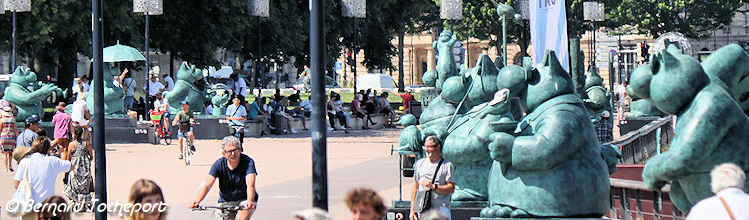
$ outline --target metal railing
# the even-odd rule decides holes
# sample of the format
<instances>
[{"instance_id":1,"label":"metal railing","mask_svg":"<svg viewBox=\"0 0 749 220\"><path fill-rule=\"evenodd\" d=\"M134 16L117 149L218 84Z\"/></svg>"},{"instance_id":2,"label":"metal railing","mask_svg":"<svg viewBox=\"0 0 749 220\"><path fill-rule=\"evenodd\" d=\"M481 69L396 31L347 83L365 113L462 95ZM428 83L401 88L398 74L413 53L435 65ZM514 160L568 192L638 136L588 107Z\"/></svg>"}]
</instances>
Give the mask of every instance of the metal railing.
<instances>
[{"instance_id":1,"label":"metal railing","mask_svg":"<svg viewBox=\"0 0 749 220\"><path fill-rule=\"evenodd\" d=\"M654 191L647 188L642 182L638 181L610 178L611 182L610 202L611 208L607 216L612 219L635 220L633 219L660 220L683 219L684 217L680 211L671 203L669 195L670 189L670 185L666 185L659 191Z\"/></svg>"},{"instance_id":2,"label":"metal railing","mask_svg":"<svg viewBox=\"0 0 749 220\"><path fill-rule=\"evenodd\" d=\"M648 189L642 181L628 179L610 178L611 186L611 207L608 217L615 219L623 219L627 220L638 219L652 219L656 220L669 219L683 219L684 217L680 211L671 203L668 193L671 185L667 185L659 191ZM673 121L671 116L667 116L652 121L642 127L621 136L610 143L620 147L622 154L621 164L630 164L631 167L644 167L644 164L649 158L667 150L674 136Z\"/></svg>"},{"instance_id":3,"label":"metal railing","mask_svg":"<svg viewBox=\"0 0 749 220\"><path fill-rule=\"evenodd\" d=\"M651 157L659 153L663 150L667 150L669 145L674 136L672 124L672 117L668 116L653 121L638 129L639 130L632 131L617 138L609 143L620 147L622 154L621 164L643 164Z\"/></svg>"}]
</instances>

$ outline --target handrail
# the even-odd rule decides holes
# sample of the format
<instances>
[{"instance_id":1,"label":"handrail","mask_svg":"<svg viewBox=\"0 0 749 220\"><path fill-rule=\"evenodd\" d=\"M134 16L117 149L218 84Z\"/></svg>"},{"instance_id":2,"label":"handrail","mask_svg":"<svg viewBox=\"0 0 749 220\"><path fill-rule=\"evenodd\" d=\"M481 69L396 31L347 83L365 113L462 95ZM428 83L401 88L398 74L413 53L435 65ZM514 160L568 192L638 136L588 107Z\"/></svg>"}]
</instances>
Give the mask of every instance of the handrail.
<instances>
[{"instance_id":1,"label":"handrail","mask_svg":"<svg viewBox=\"0 0 749 220\"><path fill-rule=\"evenodd\" d=\"M619 145L625 145L629 144L638 138L649 134L658 128L672 121L672 117L663 117L649 123L637 130L628 133L617 138L610 142L610 144Z\"/></svg>"},{"instance_id":2,"label":"handrail","mask_svg":"<svg viewBox=\"0 0 749 220\"><path fill-rule=\"evenodd\" d=\"M662 146L668 145L673 138L672 117L668 116L662 118L658 118L652 121L638 129L630 132L619 137L608 143L619 147L622 153L621 164L641 164L647 161L650 157L660 153Z\"/></svg>"}]
</instances>

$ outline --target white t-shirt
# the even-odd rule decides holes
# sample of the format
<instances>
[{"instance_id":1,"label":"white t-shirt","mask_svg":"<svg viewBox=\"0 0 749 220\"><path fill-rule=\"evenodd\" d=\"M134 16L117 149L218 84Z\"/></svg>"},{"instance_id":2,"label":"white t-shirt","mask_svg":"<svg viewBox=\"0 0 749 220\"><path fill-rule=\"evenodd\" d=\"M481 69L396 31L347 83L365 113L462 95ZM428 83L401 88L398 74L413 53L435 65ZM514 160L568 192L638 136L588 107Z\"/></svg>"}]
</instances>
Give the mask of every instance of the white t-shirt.
<instances>
[{"instance_id":1,"label":"white t-shirt","mask_svg":"<svg viewBox=\"0 0 749 220\"><path fill-rule=\"evenodd\" d=\"M730 219L728 213L719 198L722 197L728 205L735 219L740 220L749 219L749 209L745 209L749 206L749 195L741 189L735 188L727 188L720 191L715 195L702 200L692 207L686 220L713 219Z\"/></svg>"},{"instance_id":2,"label":"white t-shirt","mask_svg":"<svg viewBox=\"0 0 749 220\"><path fill-rule=\"evenodd\" d=\"M149 82L149 94L150 96L154 96L158 93L163 89L165 88L163 84L157 81L156 82L150 81Z\"/></svg>"},{"instance_id":3,"label":"white t-shirt","mask_svg":"<svg viewBox=\"0 0 749 220\"><path fill-rule=\"evenodd\" d=\"M156 111L169 111L168 107L169 109L168 101L166 100L161 101L163 100L156 99L155 101L154 99L154 107Z\"/></svg>"},{"instance_id":4,"label":"white t-shirt","mask_svg":"<svg viewBox=\"0 0 749 220\"><path fill-rule=\"evenodd\" d=\"M85 117L85 113L88 109L87 104L84 100L78 100L73 103L71 115L71 120L77 122L82 126L88 125L88 121Z\"/></svg>"},{"instance_id":5,"label":"white t-shirt","mask_svg":"<svg viewBox=\"0 0 749 220\"><path fill-rule=\"evenodd\" d=\"M52 156L43 155L39 153L35 153L21 160L15 173L15 180L22 181L26 171L28 168L28 181L30 182L32 189L32 196L35 202L36 203L40 203L44 200L54 195L55 195L55 184L59 173L70 170L71 162Z\"/></svg>"}]
</instances>

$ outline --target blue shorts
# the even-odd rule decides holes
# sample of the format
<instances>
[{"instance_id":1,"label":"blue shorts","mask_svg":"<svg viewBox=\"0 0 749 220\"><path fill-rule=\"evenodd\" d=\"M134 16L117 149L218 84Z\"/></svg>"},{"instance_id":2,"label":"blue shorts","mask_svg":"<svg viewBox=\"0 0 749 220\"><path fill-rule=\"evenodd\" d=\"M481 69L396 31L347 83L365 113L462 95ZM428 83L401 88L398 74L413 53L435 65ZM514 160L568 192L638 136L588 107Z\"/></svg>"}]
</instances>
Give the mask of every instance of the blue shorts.
<instances>
[{"instance_id":1,"label":"blue shorts","mask_svg":"<svg viewBox=\"0 0 749 220\"><path fill-rule=\"evenodd\" d=\"M187 137L189 136L185 133L190 132L194 131L193 130L193 127L190 127L189 131L186 132L178 131L178 138Z\"/></svg>"}]
</instances>

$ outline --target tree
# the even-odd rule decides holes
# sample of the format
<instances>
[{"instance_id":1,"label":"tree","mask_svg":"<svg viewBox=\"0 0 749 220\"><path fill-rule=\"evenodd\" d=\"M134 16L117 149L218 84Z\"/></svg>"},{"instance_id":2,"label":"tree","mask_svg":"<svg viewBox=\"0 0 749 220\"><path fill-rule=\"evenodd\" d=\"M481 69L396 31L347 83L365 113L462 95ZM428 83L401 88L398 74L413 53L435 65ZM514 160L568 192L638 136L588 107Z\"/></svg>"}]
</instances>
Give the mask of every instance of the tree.
<instances>
[{"instance_id":1,"label":"tree","mask_svg":"<svg viewBox=\"0 0 749 220\"><path fill-rule=\"evenodd\" d=\"M398 73L399 79L398 84L399 92L404 92L405 83L404 70L404 40L406 32L411 33L418 33L429 29L436 25L439 20L438 14L439 12L438 8L431 0L402 0L391 2L390 7L394 14L390 16L391 20L388 24L401 24L393 26L391 25L385 27L396 27L395 31L398 35Z\"/></svg>"},{"instance_id":2,"label":"tree","mask_svg":"<svg viewBox=\"0 0 749 220\"><path fill-rule=\"evenodd\" d=\"M69 86L76 71L76 53L81 52L90 47L90 26L91 20L90 5L84 1L62 0L36 0L31 3L31 12L17 12L17 38L18 64L23 65L24 61L20 57L31 57L30 63L25 63L37 73L40 80L49 75L57 75L57 84L61 87ZM9 43L3 45L3 49L9 49L11 41L11 15L7 13L1 16L0 32L9 34L0 34L0 40Z\"/></svg>"},{"instance_id":3,"label":"tree","mask_svg":"<svg viewBox=\"0 0 749 220\"><path fill-rule=\"evenodd\" d=\"M673 31L681 33L690 38L701 39L707 37L712 30L719 29L730 23L735 13L746 1L740 0L713 0L709 1L695 0L605 0L606 8L606 20L603 24L608 27L615 28L624 25L631 25L636 27L634 30L638 33L656 37L662 34Z\"/></svg>"}]
</instances>

